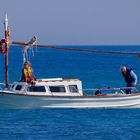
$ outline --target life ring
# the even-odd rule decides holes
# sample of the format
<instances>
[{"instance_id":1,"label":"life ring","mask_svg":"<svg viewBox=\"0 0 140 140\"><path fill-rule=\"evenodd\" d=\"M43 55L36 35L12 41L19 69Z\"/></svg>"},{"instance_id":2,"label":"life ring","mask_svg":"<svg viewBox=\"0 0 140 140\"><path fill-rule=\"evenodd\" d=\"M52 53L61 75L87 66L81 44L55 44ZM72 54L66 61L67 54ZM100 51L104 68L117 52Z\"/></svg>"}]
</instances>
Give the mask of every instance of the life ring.
<instances>
[{"instance_id":1,"label":"life ring","mask_svg":"<svg viewBox=\"0 0 140 140\"><path fill-rule=\"evenodd\" d=\"M1 39L0 44L0 51L3 55L7 55L6 54L9 50L9 44L5 38L3 39ZM4 46L6 42L8 45L8 47L4 49Z\"/></svg>"}]
</instances>

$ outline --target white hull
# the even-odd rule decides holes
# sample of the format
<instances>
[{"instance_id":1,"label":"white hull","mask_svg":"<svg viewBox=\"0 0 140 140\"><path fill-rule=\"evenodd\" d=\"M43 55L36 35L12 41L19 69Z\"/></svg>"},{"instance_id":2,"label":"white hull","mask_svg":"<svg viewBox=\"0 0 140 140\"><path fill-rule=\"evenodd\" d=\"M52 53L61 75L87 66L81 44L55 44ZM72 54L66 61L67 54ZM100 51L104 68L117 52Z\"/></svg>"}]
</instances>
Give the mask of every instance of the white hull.
<instances>
[{"instance_id":1,"label":"white hull","mask_svg":"<svg viewBox=\"0 0 140 140\"><path fill-rule=\"evenodd\" d=\"M24 95L20 95L8 93L2 93L1 91L0 96L0 107L1 109L8 108L8 109L12 108L14 109L19 108L23 109L30 108L140 108L140 94L126 95L115 95L95 96L83 96L71 97L45 96L40 96Z\"/></svg>"}]
</instances>

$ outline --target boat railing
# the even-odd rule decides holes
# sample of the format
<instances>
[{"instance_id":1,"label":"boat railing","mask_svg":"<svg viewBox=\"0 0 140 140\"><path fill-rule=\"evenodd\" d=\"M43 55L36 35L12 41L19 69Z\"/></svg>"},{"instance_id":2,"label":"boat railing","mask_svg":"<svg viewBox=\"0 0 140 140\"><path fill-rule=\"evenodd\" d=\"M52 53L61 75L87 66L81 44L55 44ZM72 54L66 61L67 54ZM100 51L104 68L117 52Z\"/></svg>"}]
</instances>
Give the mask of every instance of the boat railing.
<instances>
[{"instance_id":1,"label":"boat railing","mask_svg":"<svg viewBox=\"0 0 140 140\"><path fill-rule=\"evenodd\" d=\"M3 90L5 86L5 84L4 83L0 83L0 90Z\"/></svg>"},{"instance_id":2,"label":"boat railing","mask_svg":"<svg viewBox=\"0 0 140 140\"><path fill-rule=\"evenodd\" d=\"M0 90L6 90L10 89L10 88L12 84L10 83L8 84L8 88L5 88L5 83L0 83Z\"/></svg>"},{"instance_id":3,"label":"boat railing","mask_svg":"<svg viewBox=\"0 0 140 140\"><path fill-rule=\"evenodd\" d=\"M89 88L83 89L83 92L87 94L96 94L94 95L105 93L105 92L109 93L120 94L126 94L126 91L129 90L132 92L130 93L136 93L139 91L135 88L137 87L126 87L114 88L109 87L105 88Z\"/></svg>"}]
</instances>

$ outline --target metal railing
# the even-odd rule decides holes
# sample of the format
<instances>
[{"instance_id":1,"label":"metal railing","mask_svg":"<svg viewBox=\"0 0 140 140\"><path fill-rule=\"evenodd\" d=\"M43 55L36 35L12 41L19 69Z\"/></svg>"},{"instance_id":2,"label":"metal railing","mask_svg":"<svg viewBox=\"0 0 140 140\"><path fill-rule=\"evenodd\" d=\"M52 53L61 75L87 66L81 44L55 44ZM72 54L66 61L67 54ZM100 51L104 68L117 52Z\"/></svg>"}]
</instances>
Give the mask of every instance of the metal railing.
<instances>
[{"instance_id":1,"label":"metal railing","mask_svg":"<svg viewBox=\"0 0 140 140\"><path fill-rule=\"evenodd\" d=\"M114 93L118 94L118 93L122 94L126 94L126 91L129 90L131 94L132 93L136 93L139 91L135 88L137 87L126 87L114 88L108 87L106 88L89 88L83 89L83 92L87 94L96 94L94 95L98 94L102 94L103 92Z\"/></svg>"}]
</instances>

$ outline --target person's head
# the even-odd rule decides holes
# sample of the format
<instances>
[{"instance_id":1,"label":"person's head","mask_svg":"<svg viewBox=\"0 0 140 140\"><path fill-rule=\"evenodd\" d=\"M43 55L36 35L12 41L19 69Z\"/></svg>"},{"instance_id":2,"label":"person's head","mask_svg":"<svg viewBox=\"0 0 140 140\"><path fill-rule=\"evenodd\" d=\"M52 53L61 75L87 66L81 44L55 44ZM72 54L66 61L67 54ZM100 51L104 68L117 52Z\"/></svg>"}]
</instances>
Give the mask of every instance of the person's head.
<instances>
[{"instance_id":1,"label":"person's head","mask_svg":"<svg viewBox=\"0 0 140 140\"><path fill-rule=\"evenodd\" d=\"M121 67L120 69L122 73L126 73L127 69L126 66Z\"/></svg>"},{"instance_id":2,"label":"person's head","mask_svg":"<svg viewBox=\"0 0 140 140\"><path fill-rule=\"evenodd\" d=\"M24 64L24 68L28 68L29 65L28 62L25 62Z\"/></svg>"}]
</instances>

